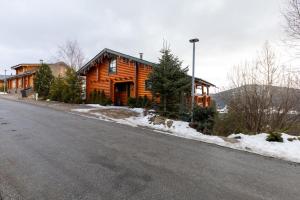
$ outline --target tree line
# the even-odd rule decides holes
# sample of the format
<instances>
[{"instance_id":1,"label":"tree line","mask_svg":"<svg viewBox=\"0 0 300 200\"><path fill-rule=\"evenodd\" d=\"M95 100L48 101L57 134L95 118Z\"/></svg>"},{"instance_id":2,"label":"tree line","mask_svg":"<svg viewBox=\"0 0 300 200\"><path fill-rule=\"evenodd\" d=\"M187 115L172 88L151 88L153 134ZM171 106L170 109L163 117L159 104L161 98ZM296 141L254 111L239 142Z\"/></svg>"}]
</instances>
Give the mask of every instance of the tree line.
<instances>
[{"instance_id":1,"label":"tree line","mask_svg":"<svg viewBox=\"0 0 300 200\"><path fill-rule=\"evenodd\" d=\"M82 103L81 93L82 95L81 86L81 81L74 68L68 68L64 77L60 75L58 77L54 77L50 68L47 64L42 64L37 72L34 80L35 90L41 98L46 99L50 99L54 101L58 101L68 103Z\"/></svg>"},{"instance_id":2,"label":"tree line","mask_svg":"<svg viewBox=\"0 0 300 200\"><path fill-rule=\"evenodd\" d=\"M37 72L35 78L34 77L35 92L37 92L41 98L46 99L68 103L82 103L81 94L82 96L81 78L77 75L77 71L82 65L84 61L84 55L77 41L76 40L72 41L67 41L62 45L59 46L56 54L56 60L65 62L69 67L66 71L64 76L60 75L58 77L54 77L50 68L48 65L43 63Z\"/></svg>"}]
</instances>

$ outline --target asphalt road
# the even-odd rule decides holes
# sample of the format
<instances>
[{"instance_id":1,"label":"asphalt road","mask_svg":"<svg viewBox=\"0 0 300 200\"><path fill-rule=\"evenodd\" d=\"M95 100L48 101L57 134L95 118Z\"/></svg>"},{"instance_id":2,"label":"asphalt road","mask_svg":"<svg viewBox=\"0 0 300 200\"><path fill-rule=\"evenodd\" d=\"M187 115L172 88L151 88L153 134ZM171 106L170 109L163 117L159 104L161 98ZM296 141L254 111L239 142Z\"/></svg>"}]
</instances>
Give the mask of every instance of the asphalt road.
<instances>
[{"instance_id":1,"label":"asphalt road","mask_svg":"<svg viewBox=\"0 0 300 200\"><path fill-rule=\"evenodd\" d=\"M300 166L292 163L220 147L200 142L183 139L140 128L136 128L118 124L91 119L63 112L37 106L0 99L0 190L2 199L51 199L55 200L64 199L105 199L109 200L120 199L133 199L137 200L152 199L172 200L199 199L211 200L224 199L232 200L265 199L279 200L300 199Z\"/></svg>"}]
</instances>

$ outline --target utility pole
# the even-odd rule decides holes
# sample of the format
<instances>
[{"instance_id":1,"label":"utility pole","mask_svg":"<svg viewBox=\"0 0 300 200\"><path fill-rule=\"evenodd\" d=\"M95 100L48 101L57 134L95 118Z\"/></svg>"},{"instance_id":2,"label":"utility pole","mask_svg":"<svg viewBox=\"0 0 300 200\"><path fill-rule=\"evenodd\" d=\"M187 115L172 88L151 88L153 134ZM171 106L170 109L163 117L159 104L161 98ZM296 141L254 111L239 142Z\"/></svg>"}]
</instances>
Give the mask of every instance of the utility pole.
<instances>
[{"instance_id":1,"label":"utility pole","mask_svg":"<svg viewBox=\"0 0 300 200\"><path fill-rule=\"evenodd\" d=\"M192 89L191 94L192 92L191 97L192 97L191 106L191 122L194 122L193 116L194 106L195 90L195 75L194 77L195 69L195 43L200 41L199 40L198 38L197 38L192 39L188 40L193 44L193 58L192 73Z\"/></svg>"}]
</instances>

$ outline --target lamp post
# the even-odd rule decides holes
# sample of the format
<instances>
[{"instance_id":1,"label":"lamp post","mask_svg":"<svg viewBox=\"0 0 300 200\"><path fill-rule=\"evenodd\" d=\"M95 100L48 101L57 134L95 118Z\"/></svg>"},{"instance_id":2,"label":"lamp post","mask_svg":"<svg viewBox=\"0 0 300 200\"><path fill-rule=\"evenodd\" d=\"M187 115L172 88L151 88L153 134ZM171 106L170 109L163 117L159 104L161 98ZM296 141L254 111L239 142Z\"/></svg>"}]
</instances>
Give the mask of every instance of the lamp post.
<instances>
[{"instance_id":1,"label":"lamp post","mask_svg":"<svg viewBox=\"0 0 300 200\"><path fill-rule=\"evenodd\" d=\"M195 39L190 39L189 42L193 44L193 58L192 73L192 88L191 95L192 99L191 104L191 122L193 122L194 121L193 116L194 105L195 89L195 75L194 77L195 69L195 43L200 41L199 40L198 38L197 38L193 38Z\"/></svg>"}]
</instances>

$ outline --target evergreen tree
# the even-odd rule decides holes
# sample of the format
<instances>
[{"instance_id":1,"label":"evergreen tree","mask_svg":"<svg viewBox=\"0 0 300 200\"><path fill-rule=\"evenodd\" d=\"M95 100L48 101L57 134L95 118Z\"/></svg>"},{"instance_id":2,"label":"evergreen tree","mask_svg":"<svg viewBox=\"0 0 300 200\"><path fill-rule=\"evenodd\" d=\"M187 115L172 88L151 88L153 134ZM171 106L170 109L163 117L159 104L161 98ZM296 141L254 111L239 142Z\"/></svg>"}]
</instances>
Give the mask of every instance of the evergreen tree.
<instances>
[{"instance_id":1,"label":"evergreen tree","mask_svg":"<svg viewBox=\"0 0 300 200\"><path fill-rule=\"evenodd\" d=\"M64 78L63 78L60 76L58 76L58 77L54 79L53 83L51 84L50 91L49 95L51 100L56 101L63 101L63 91L64 91L66 86Z\"/></svg>"},{"instance_id":2,"label":"evergreen tree","mask_svg":"<svg viewBox=\"0 0 300 200\"><path fill-rule=\"evenodd\" d=\"M151 90L153 95L160 94L160 99L161 107L165 115L168 112L174 112L178 113L178 105L180 101L180 97L183 92L189 92L191 84L191 80L187 74L188 68L181 69L182 62L175 56L171 53L170 49L166 48L161 50L162 55L159 61L158 66L154 67L152 72L149 76L149 80L152 84Z\"/></svg>"},{"instance_id":3,"label":"evergreen tree","mask_svg":"<svg viewBox=\"0 0 300 200\"><path fill-rule=\"evenodd\" d=\"M67 70L65 80L65 86L63 92L63 101L67 103L81 103L81 81L76 72L74 69L71 68Z\"/></svg>"},{"instance_id":4,"label":"evergreen tree","mask_svg":"<svg viewBox=\"0 0 300 200\"><path fill-rule=\"evenodd\" d=\"M38 71L36 73L34 81L35 90L39 95L40 96L44 98L47 98L49 94L50 87L53 80L53 77L52 72L50 68L47 64L42 64Z\"/></svg>"}]
</instances>

